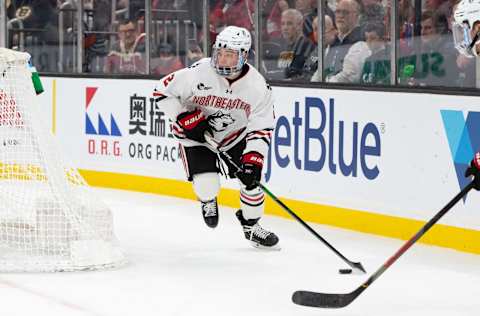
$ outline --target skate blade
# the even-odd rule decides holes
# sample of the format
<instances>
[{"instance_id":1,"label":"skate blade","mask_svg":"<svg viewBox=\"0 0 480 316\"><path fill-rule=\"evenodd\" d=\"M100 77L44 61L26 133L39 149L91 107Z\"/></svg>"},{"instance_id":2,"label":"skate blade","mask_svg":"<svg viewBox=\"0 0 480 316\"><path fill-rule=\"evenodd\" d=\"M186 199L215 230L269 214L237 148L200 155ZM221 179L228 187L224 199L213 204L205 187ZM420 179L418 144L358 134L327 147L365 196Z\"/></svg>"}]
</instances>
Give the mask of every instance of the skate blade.
<instances>
[{"instance_id":1,"label":"skate blade","mask_svg":"<svg viewBox=\"0 0 480 316\"><path fill-rule=\"evenodd\" d=\"M255 248L268 251L280 251L281 249L281 248L278 243L276 245L272 246L264 246L258 243L250 241L250 244Z\"/></svg>"}]
</instances>

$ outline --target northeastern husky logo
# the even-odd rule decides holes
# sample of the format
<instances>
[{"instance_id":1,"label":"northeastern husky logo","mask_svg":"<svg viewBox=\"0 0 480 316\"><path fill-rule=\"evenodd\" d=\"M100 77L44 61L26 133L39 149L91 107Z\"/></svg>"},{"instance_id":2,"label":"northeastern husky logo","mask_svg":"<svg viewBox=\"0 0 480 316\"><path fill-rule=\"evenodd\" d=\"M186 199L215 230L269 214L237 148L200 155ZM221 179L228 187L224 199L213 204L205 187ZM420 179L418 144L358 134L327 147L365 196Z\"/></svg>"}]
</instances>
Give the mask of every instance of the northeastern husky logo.
<instances>
[{"instance_id":1,"label":"northeastern husky logo","mask_svg":"<svg viewBox=\"0 0 480 316\"><path fill-rule=\"evenodd\" d=\"M207 119L209 124L215 132L221 132L227 129L227 127L235 122L235 121L230 114L226 114L220 111L218 111L213 114L209 116L208 117Z\"/></svg>"}]
</instances>

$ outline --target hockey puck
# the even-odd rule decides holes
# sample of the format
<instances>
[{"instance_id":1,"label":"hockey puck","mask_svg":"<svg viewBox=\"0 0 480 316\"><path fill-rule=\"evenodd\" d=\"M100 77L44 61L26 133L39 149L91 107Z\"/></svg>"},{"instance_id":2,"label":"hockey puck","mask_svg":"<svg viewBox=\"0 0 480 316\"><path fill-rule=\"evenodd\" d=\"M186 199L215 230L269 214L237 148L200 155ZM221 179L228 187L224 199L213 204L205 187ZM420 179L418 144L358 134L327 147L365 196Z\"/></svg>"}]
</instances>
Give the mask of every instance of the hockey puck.
<instances>
[{"instance_id":1,"label":"hockey puck","mask_svg":"<svg viewBox=\"0 0 480 316\"><path fill-rule=\"evenodd\" d=\"M350 274L352 273L352 269L339 269L339 273L342 274Z\"/></svg>"}]
</instances>

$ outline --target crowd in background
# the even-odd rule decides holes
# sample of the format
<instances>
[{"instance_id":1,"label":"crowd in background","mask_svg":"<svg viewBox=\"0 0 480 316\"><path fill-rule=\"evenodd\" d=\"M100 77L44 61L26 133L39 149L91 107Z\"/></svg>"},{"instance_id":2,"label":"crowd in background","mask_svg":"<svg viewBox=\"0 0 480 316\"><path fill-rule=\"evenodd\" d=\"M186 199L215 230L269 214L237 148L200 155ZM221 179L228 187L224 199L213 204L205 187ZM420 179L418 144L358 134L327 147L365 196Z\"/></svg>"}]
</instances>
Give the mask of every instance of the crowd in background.
<instances>
[{"instance_id":1,"label":"crowd in background","mask_svg":"<svg viewBox=\"0 0 480 316\"><path fill-rule=\"evenodd\" d=\"M201 48L206 35L212 44L217 34L227 25L235 25L247 28L253 35L260 34L261 49L253 48L260 58L259 68L269 80L305 82L319 82L390 85L391 68L391 0L324 0L323 72L318 69L318 15L317 0L260 0L261 14L260 32L255 32L255 0L209 0L209 25L204 27L202 18L203 0L151 0L151 20L145 22L145 0L83 0L83 72L113 74L150 74L162 76L191 64L209 54ZM475 60L460 55L453 46L451 26L455 0L399 0L399 14L397 18L399 30L398 82L402 85L464 87L475 87ZM40 71L49 72L75 72L77 38L76 11L78 0L7 0L8 32L8 46L31 52ZM150 57L148 70L146 59L146 22L150 23Z\"/></svg>"}]
</instances>

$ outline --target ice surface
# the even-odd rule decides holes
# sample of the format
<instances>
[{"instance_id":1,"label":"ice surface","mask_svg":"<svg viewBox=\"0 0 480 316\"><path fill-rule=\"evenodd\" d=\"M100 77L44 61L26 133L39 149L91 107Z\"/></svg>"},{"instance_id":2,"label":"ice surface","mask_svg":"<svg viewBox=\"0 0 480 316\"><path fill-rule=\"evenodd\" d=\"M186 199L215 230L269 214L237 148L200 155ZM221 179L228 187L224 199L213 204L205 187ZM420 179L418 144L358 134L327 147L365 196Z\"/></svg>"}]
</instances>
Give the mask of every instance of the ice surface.
<instances>
[{"instance_id":1,"label":"ice surface","mask_svg":"<svg viewBox=\"0 0 480 316\"><path fill-rule=\"evenodd\" d=\"M415 245L351 305L341 310L325 310L294 305L291 301L292 292L299 289L326 292L350 292L358 286L401 246L402 241L372 236L320 225L312 225L318 232L352 261L360 261L368 271L368 275L339 275L338 268L349 268L329 250L296 222L267 215L260 223L280 236L282 251L263 251L252 248L244 238L233 210L221 206L219 226L213 230L204 225L198 202L145 194L102 189L98 191L114 212L116 234L127 253L130 264L123 268L111 271L38 274L0 274L0 295L2 315L34 315L63 316L68 315L127 316L195 316L199 315L218 316L251 316L270 315L274 316L315 315L369 316L427 316L480 315L480 256L472 255L430 246Z\"/></svg>"}]
</instances>

